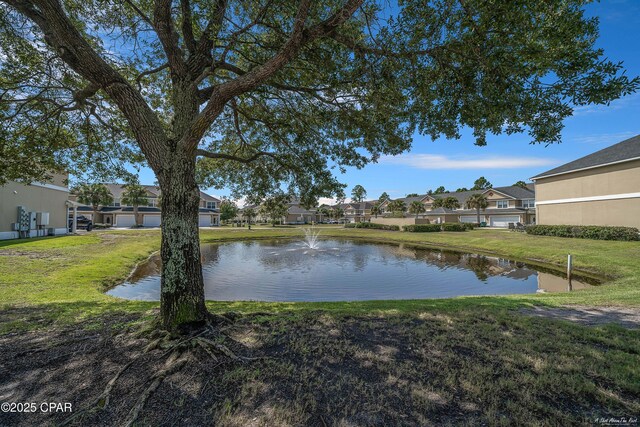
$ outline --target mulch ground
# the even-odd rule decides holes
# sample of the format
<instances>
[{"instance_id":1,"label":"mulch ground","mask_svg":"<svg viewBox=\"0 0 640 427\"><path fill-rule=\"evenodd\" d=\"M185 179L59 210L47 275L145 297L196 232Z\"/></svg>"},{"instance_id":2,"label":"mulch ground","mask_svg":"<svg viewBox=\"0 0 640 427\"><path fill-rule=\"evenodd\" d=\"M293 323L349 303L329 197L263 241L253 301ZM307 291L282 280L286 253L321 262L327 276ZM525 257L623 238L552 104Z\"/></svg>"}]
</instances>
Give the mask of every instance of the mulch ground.
<instances>
[{"instance_id":1,"label":"mulch ground","mask_svg":"<svg viewBox=\"0 0 640 427\"><path fill-rule=\"evenodd\" d=\"M165 378L143 408L135 425L164 426L354 426L497 425L583 425L603 416L637 415L640 411L640 400L629 387L616 386L614 374L581 372L580 364L598 363L610 351L623 352L632 366L638 358L637 348L613 343L588 344L580 333L544 319L534 319L538 328L524 328L482 312L458 318L435 313L389 317L331 317L321 313L281 315L256 314L239 318L227 330L230 348L239 355L256 358L241 364L221 357L216 363L205 351L193 351L183 368ZM71 403L73 412L0 413L0 426L59 425L76 412L91 406L119 370L133 360L114 384L106 408L96 408L71 421L70 426L121 426L153 377L163 366L166 358L162 349L144 352L150 341L119 325L135 320L135 316L104 317L103 329L63 328L48 327L38 331L0 336L0 402L36 403L39 409L42 402ZM549 342L534 343L536 336L550 334ZM566 340L567 354L564 346L555 347L555 340ZM577 352L581 359L578 365L571 364Z\"/></svg>"}]
</instances>

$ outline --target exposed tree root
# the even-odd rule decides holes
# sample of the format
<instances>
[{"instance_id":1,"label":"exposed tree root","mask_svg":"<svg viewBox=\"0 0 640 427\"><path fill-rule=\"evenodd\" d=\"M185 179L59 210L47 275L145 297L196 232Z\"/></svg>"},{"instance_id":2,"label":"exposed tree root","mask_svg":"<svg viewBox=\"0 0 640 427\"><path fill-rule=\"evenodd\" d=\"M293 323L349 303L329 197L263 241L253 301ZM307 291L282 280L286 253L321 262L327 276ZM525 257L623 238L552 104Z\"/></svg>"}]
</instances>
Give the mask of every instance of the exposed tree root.
<instances>
[{"instance_id":1,"label":"exposed tree root","mask_svg":"<svg viewBox=\"0 0 640 427\"><path fill-rule=\"evenodd\" d=\"M180 370L185 365L189 358L188 355L178 356L180 352L175 352L167 361L164 368L156 373L153 377L153 381L144 391L136 403L136 404L131 410L124 424L125 426L129 427L136 421L150 396L160 385L166 377Z\"/></svg>"},{"instance_id":2,"label":"exposed tree root","mask_svg":"<svg viewBox=\"0 0 640 427\"><path fill-rule=\"evenodd\" d=\"M119 378L138 358L137 356L119 370L116 374L107 384L103 391L90 406L75 413L60 424L60 426L64 426L92 411L98 409L106 409L109 403L111 391Z\"/></svg>"},{"instance_id":3,"label":"exposed tree root","mask_svg":"<svg viewBox=\"0 0 640 427\"><path fill-rule=\"evenodd\" d=\"M228 338L220 331L234 321L221 315L212 315L203 327L198 330L194 330L186 336L182 335L174 335L167 331L159 330L147 331L143 332L149 340L143 351L123 366L107 384L103 392L86 408L75 413L60 424L62 426L78 421L84 416L95 411L106 409L109 404L112 390L123 373L144 355L159 350L165 350L154 360L162 360L168 356L162 369L150 375L144 384L149 384L140 395L135 404L131 409L123 425L130 426L136 422L150 397L160 386L166 378L181 370L197 351L204 351L207 357L212 359L217 365L225 363L245 363L259 359L238 355L222 343ZM134 336L141 337L140 332Z\"/></svg>"}]
</instances>

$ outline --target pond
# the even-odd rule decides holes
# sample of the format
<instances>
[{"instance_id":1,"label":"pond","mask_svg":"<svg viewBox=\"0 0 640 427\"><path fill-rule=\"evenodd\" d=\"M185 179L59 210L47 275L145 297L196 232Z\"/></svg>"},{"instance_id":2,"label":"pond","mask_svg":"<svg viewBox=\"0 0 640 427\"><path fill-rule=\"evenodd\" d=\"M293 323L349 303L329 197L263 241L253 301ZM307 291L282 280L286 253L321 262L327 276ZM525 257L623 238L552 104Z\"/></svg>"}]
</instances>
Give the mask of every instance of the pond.
<instances>
[{"instance_id":1,"label":"pond","mask_svg":"<svg viewBox=\"0 0 640 427\"><path fill-rule=\"evenodd\" d=\"M301 301L342 301L440 298L470 295L526 294L540 292L558 292L586 288L596 283L584 278L574 278L571 284L557 272L501 258L447 251L417 248L400 244L384 244L340 239L318 240L313 249L302 241L280 240L258 240L202 245L205 297L210 300ZM154 301L160 299L160 259L156 256L138 267L128 281L108 291L109 295L129 299Z\"/></svg>"}]
</instances>

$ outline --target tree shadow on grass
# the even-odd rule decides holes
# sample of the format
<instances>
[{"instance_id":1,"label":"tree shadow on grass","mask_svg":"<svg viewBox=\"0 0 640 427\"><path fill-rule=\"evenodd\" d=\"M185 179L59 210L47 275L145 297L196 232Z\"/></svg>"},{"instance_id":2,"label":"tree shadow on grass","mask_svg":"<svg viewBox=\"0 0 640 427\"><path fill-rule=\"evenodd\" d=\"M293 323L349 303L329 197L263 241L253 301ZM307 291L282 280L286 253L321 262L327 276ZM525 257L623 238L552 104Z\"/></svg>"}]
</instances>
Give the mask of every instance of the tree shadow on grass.
<instances>
[{"instance_id":1,"label":"tree shadow on grass","mask_svg":"<svg viewBox=\"0 0 640 427\"><path fill-rule=\"evenodd\" d=\"M549 319L524 316L512 311L489 308L451 310L449 306L434 308L428 304L407 313L342 313L323 310L252 314L243 315L225 330L238 354L257 358L242 364L212 359L203 352L194 352L183 369L167 377L150 397L139 418L140 425L287 425L336 426L525 424L582 425L598 417L633 415L640 409L639 390L640 332L612 327L588 327ZM82 328L82 323L72 326L0 336L1 367L0 394L4 400L72 402L75 411L85 408L99 395L117 370L135 358L139 359L116 381L108 408L91 411L73 425L121 425L155 372L162 368L161 350L143 353L150 339L140 338L120 327L139 320L141 315L120 313L93 318L92 326L101 318L103 328ZM1 425L60 424L69 414L2 414ZM23 308L22 315L36 317L31 308Z\"/></svg>"}]
</instances>

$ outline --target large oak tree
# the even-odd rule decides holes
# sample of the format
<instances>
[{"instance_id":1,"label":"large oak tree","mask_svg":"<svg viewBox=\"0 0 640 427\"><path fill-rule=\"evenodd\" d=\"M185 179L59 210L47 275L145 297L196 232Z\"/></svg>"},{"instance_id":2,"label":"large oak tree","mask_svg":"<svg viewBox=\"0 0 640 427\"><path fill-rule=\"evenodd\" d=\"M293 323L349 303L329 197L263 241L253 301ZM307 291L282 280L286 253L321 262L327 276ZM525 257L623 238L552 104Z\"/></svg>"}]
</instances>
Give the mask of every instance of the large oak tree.
<instances>
[{"instance_id":1,"label":"large oak tree","mask_svg":"<svg viewBox=\"0 0 640 427\"><path fill-rule=\"evenodd\" d=\"M519 0L490 2L483 0L404 0L397 4L359 0L111 0L0 0L0 179L42 179L51 169L64 168L78 175L90 172L96 177L125 171L126 163L145 163L154 170L162 191L162 274L161 315L165 328L206 320L198 234L198 185L231 186L236 192L261 197L288 187L307 205L320 196L342 194L343 187L332 172L350 166L360 167L384 154L397 154L410 148L413 133L457 138L462 127L471 127L479 145L486 144L488 134L528 132L532 142L559 143L562 123L575 106L607 102L635 90L639 81L625 77L621 64L608 61L596 47L598 20L584 16L584 0Z\"/></svg>"}]
</instances>

